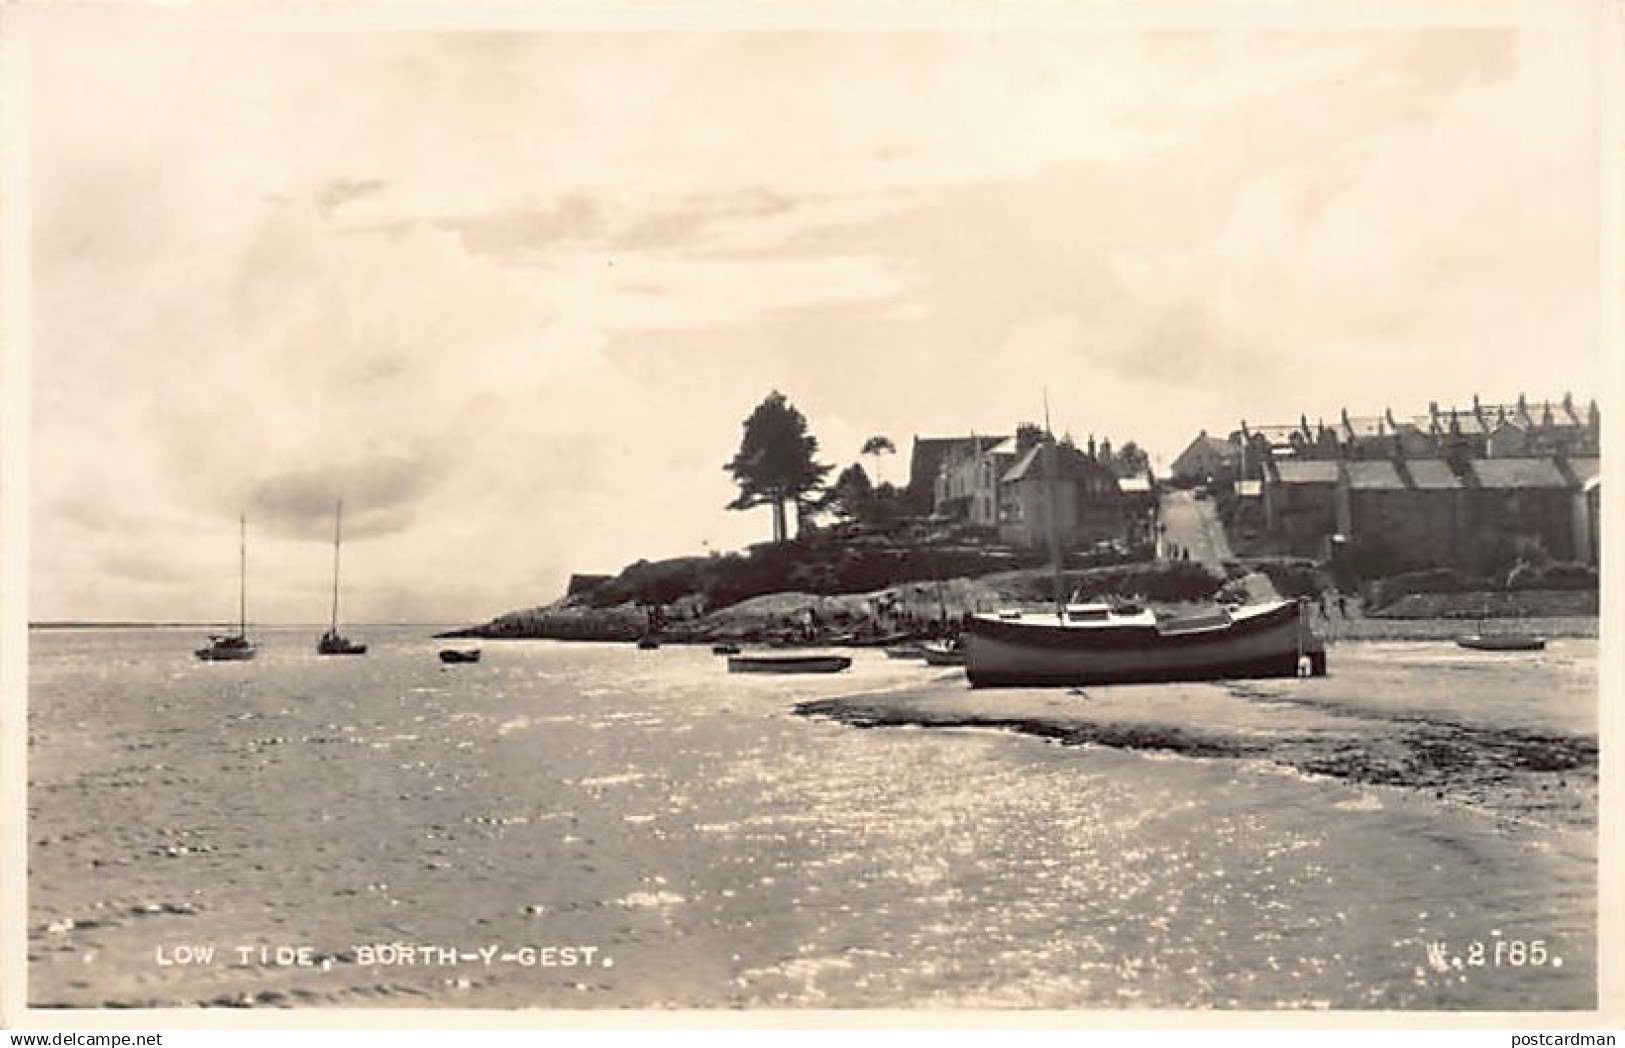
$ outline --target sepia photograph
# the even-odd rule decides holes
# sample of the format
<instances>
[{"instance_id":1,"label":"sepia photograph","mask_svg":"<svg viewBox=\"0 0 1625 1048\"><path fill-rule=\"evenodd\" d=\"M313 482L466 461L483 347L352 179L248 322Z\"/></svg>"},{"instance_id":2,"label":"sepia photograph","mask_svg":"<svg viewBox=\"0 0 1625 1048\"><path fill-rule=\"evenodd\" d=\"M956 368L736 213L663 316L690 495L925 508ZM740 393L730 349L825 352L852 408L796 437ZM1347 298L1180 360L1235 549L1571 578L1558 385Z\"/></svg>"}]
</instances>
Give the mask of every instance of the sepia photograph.
<instances>
[{"instance_id":1,"label":"sepia photograph","mask_svg":"<svg viewBox=\"0 0 1625 1048\"><path fill-rule=\"evenodd\" d=\"M4 700L6 1021L60 1026L103 1011L505 1014L803 1015L1120 1019L1300 1013L1323 1018L1541 1016L1581 1029L1622 1013L1605 946L1619 902L1602 758L1620 699L1617 593L1605 575L1603 458L1618 431L1619 9L1570 1L1532 5L1146 5L659 6L45 5L4 10Z\"/></svg>"}]
</instances>

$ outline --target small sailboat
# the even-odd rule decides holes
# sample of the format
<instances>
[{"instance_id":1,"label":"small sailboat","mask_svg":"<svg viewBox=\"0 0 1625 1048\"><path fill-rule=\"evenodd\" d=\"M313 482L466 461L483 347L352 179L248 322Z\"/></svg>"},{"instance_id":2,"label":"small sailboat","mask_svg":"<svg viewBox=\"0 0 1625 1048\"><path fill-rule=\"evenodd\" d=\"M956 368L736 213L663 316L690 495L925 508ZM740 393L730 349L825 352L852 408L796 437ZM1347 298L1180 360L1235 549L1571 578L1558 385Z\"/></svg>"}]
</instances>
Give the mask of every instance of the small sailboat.
<instances>
[{"instance_id":1,"label":"small sailboat","mask_svg":"<svg viewBox=\"0 0 1625 1048\"><path fill-rule=\"evenodd\" d=\"M442 662L447 664L476 663L480 661L481 651L477 649L442 649L439 653L439 657Z\"/></svg>"},{"instance_id":2,"label":"small sailboat","mask_svg":"<svg viewBox=\"0 0 1625 1048\"><path fill-rule=\"evenodd\" d=\"M318 655L364 655L367 650L367 645L356 643L342 636L337 629L339 590L339 577L342 510L342 500L336 505L334 552L332 611L329 630L318 639L317 651Z\"/></svg>"},{"instance_id":3,"label":"small sailboat","mask_svg":"<svg viewBox=\"0 0 1625 1048\"><path fill-rule=\"evenodd\" d=\"M239 589L240 603L239 629L236 634L210 635L208 644L194 653L197 658L204 661L244 661L253 659L256 653L256 647L246 634L246 517L240 517L240 570Z\"/></svg>"}]
</instances>

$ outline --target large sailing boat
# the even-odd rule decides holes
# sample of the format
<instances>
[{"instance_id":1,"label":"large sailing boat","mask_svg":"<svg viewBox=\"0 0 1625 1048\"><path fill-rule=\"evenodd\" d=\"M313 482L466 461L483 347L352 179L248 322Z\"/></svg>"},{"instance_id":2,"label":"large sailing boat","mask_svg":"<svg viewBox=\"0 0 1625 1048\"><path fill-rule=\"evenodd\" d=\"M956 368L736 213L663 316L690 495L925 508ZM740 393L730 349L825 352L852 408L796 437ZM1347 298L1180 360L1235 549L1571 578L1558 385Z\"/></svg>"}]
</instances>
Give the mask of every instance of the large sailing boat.
<instances>
[{"instance_id":1,"label":"large sailing boat","mask_svg":"<svg viewBox=\"0 0 1625 1048\"><path fill-rule=\"evenodd\" d=\"M253 659L256 653L256 647L246 634L246 517L240 517L240 606L239 629L236 634L210 635L209 642L205 647L195 650L196 658L207 661L243 661Z\"/></svg>"},{"instance_id":2,"label":"large sailing boat","mask_svg":"<svg viewBox=\"0 0 1625 1048\"><path fill-rule=\"evenodd\" d=\"M1325 675L1326 655L1323 642L1311 630L1304 606L1298 601L1282 600L1236 608L1220 607L1204 615L1161 621L1150 609L1104 604L1069 604L1063 596L1058 529L1055 518L1059 467L1052 437L1042 453L1046 463L1048 529L1055 584L1055 611L971 615L961 638L968 680L972 686L1047 686Z\"/></svg>"},{"instance_id":3,"label":"large sailing boat","mask_svg":"<svg viewBox=\"0 0 1625 1048\"><path fill-rule=\"evenodd\" d=\"M355 643L340 635L337 629L339 590L339 573L342 515L342 500L336 505L334 552L332 612L329 630L319 638L317 649L318 655L365 655L368 645Z\"/></svg>"}]
</instances>

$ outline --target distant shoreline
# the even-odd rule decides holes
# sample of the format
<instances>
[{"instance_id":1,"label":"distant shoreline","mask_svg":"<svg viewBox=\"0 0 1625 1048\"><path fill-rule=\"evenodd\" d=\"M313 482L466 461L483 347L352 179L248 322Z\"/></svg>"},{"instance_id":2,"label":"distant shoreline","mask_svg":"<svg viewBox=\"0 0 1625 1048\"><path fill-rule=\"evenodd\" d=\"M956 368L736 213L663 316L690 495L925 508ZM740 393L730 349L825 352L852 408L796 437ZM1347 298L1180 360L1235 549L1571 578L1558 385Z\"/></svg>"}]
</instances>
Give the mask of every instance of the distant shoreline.
<instances>
[{"instance_id":1,"label":"distant shoreline","mask_svg":"<svg viewBox=\"0 0 1625 1048\"><path fill-rule=\"evenodd\" d=\"M92 621L65 620L29 622L27 629L33 630L157 629L234 630L239 625L235 622ZM429 622L347 623L342 628L349 630L385 629L441 629L448 625L446 620ZM325 622L302 623L250 623L251 628L269 630L324 629L329 625Z\"/></svg>"}]
</instances>

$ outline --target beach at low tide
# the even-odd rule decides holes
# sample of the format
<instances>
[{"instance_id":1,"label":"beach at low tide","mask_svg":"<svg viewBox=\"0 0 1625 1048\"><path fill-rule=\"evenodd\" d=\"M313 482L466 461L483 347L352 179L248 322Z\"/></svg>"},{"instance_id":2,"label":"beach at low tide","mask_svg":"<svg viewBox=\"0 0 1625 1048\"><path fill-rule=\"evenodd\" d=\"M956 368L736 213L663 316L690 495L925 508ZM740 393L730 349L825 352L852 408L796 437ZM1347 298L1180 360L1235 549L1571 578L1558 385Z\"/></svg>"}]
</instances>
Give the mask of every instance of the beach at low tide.
<instances>
[{"instance_id":1,"label":"beach at low tide","mask_svg":"<svg viewBox=\"0 0 1625 1048\"><path fill-rule=\"evenodd\" d=\"M1324 680L971 692L960 676L862 651L841 676L768 679L730 674L705 648L489 641L480 665L441 667L433 640L407 631L373 631L365 659L318 659L312 634L270 630L254 663L198 664L183 630L35 631L30 637L29 999L36 1007L871 1008L879 1007L1564 1009L1592 1007L1596 991L1596 641L1561 638L1537 655L1491 656L1433 642L1341 643Z\"/></svg>"}]
</instances>

